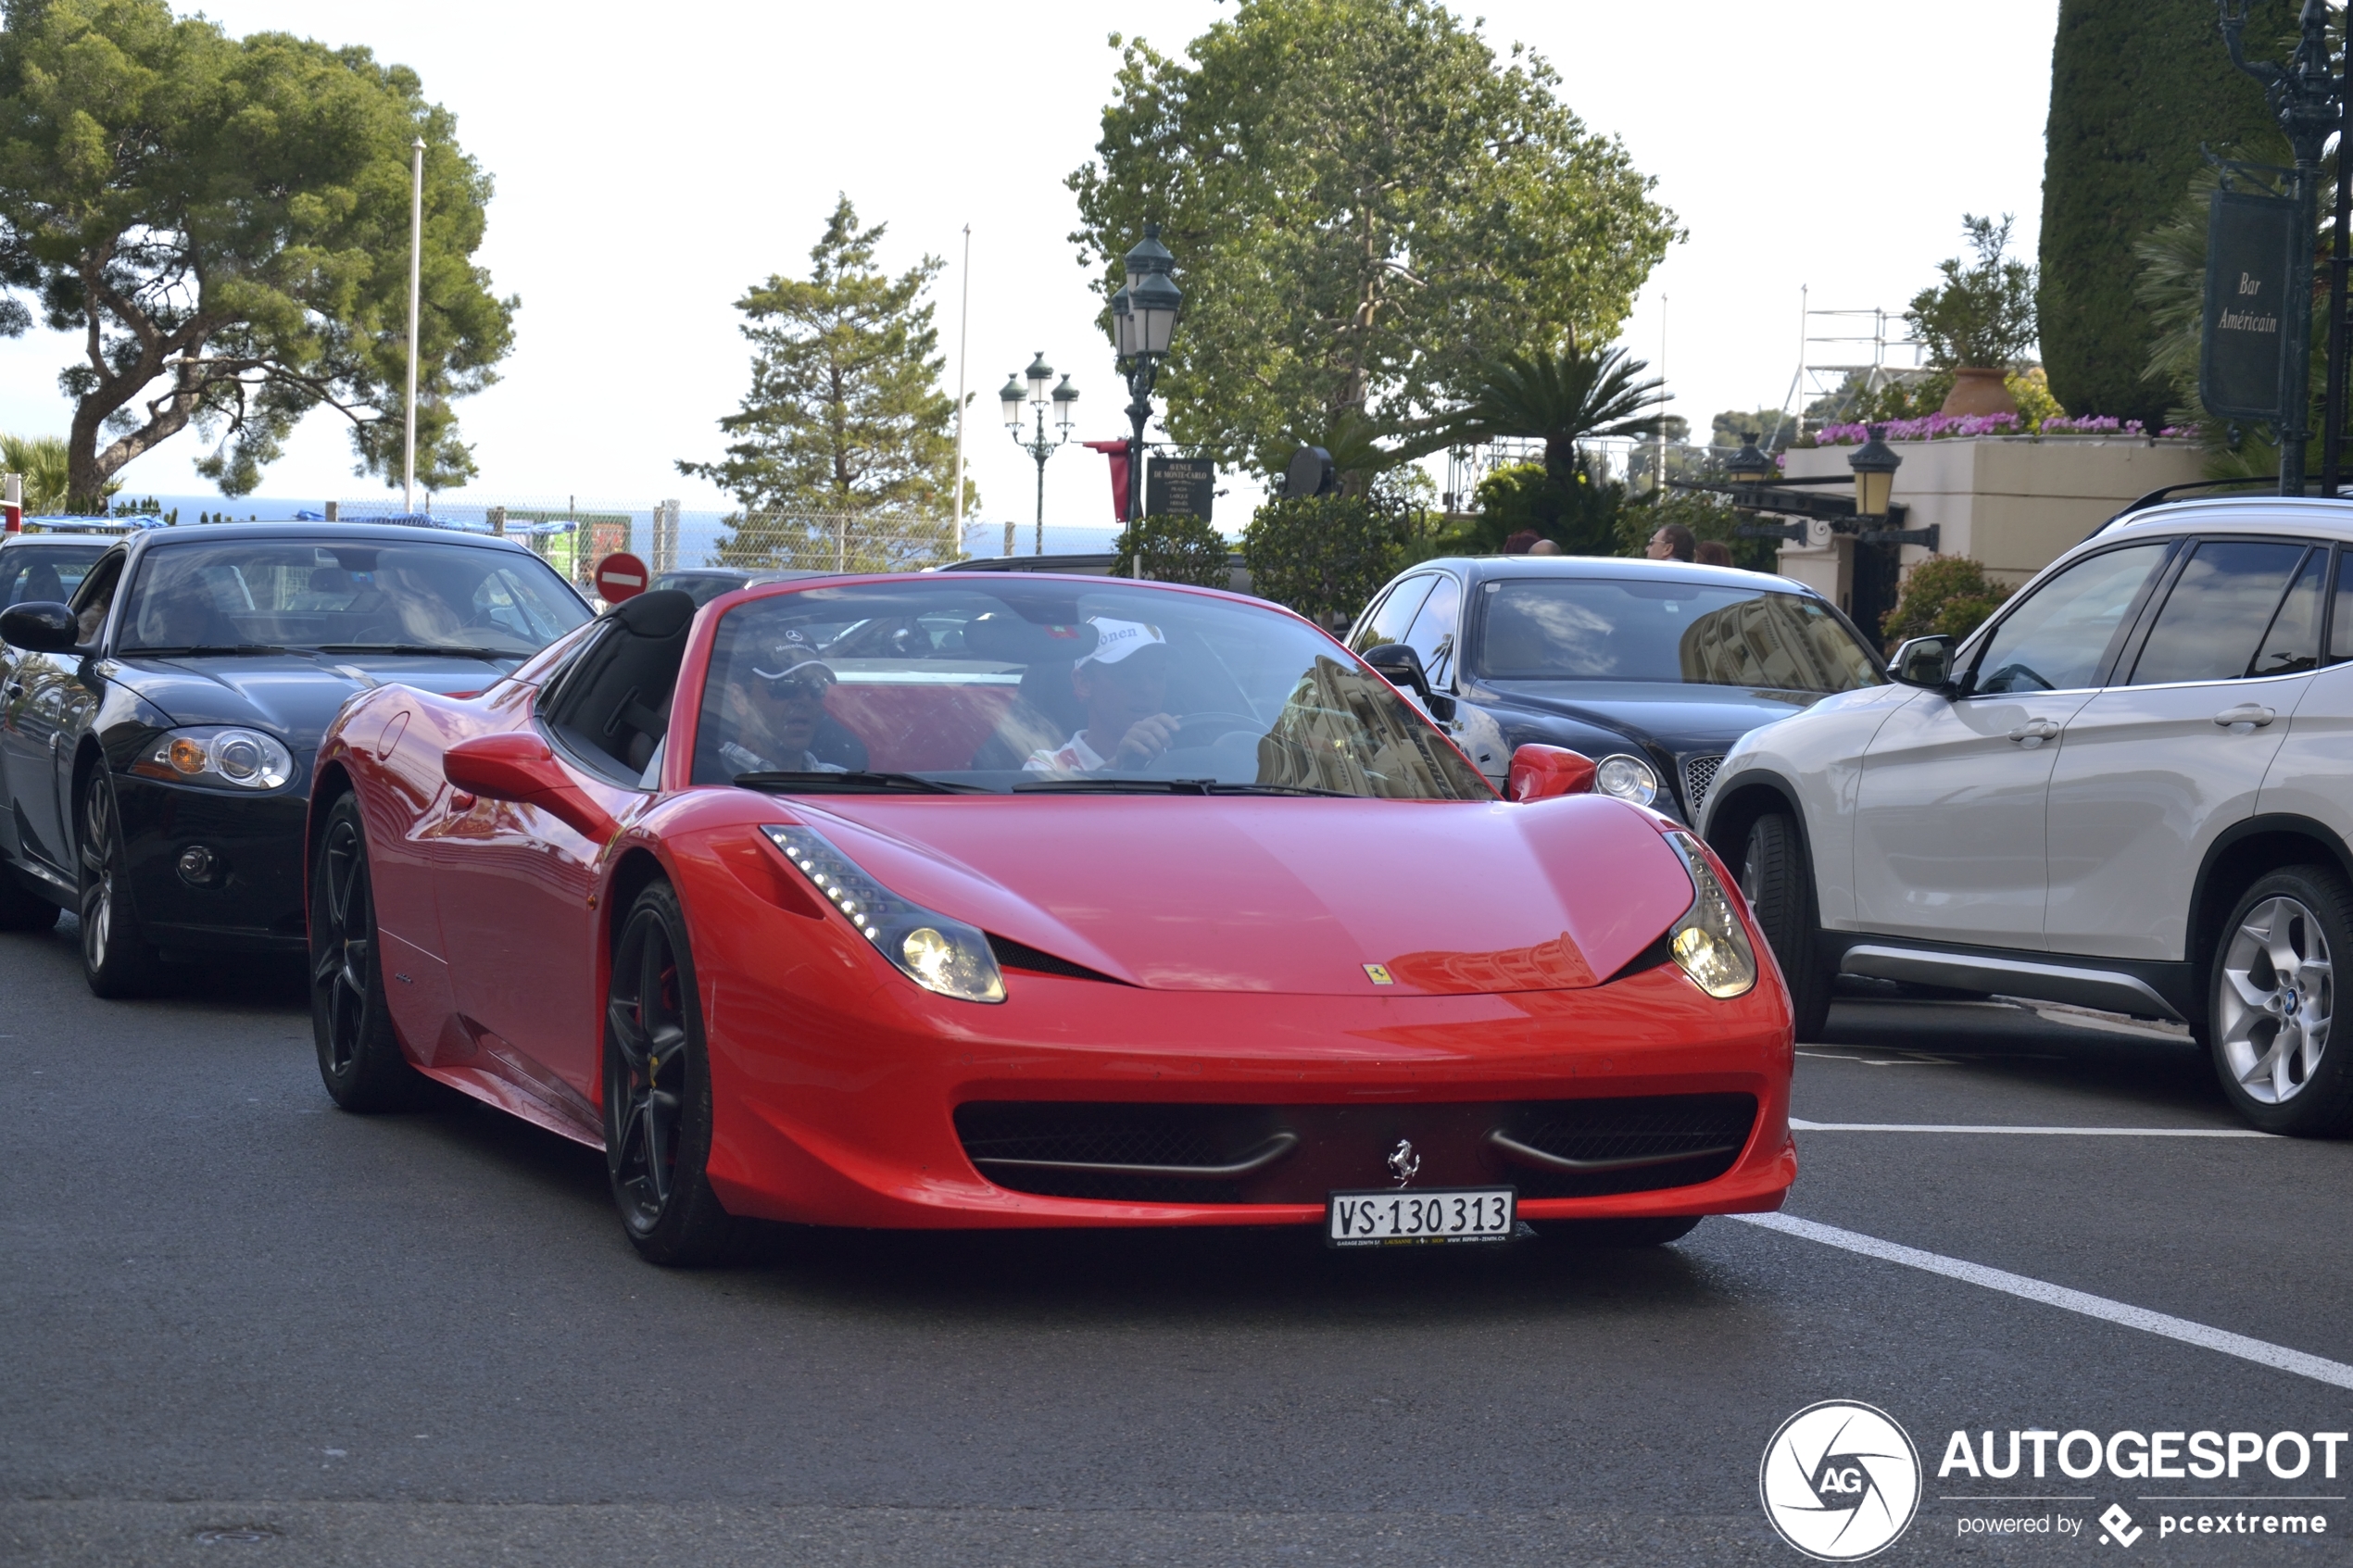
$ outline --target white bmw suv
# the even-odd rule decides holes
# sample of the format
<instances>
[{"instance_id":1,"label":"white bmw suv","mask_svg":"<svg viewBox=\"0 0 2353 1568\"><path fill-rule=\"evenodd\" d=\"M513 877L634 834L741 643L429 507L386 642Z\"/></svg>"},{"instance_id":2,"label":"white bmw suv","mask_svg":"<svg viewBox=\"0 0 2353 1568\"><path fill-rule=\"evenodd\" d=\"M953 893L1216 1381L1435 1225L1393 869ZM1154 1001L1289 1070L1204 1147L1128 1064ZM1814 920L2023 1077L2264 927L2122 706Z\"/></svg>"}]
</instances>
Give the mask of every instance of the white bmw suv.
<instances>
[{"instance_id":1,"label":"white bmw suv","mask_svg":"<svg viewBox=\"0 0 2353 1568\"><path fill-rule=\"evenodd\" d=\"M1896 652L1894 684L1846 692L1745 736L1726 757L1709 797L1702 832L1740 875L1791 985L1801 1040L1819 1031L1838 973L2062 1002L2187 1023L2211 1051L2226 1095L2254 1126L2296 1135L2353 1131L2353 1039L2334 1045L2333 963L2353 947L2353 501L2241 496L2163 504L2122 516L2046 569L1967 639L1918 638Z\"/></svg>"}]
</instances>

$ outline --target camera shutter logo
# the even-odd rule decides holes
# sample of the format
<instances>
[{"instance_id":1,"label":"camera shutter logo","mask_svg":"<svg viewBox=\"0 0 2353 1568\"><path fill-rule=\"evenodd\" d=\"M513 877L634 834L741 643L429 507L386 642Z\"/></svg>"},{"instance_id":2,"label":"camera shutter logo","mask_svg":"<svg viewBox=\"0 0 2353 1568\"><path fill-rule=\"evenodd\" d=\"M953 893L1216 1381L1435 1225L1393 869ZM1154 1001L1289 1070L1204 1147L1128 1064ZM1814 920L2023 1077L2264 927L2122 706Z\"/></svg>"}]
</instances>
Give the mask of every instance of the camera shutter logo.
<instances>
[{"instance_id":1,"label":"camera shutter logo","mask_svg":"<svg viewBox=\"0 0 2353 1568\"><path fill-rule=\"evenodd\" d=\"M1921 1490L1921 1463L1907 1433L1884 1412L1866 1404L1833 1399L1808 1407L1785 1421L1767 1446L1759 1474L1760 1497L1769 1521L1786 1542L1806 1555L1826 1562L1852 1562L1869 1557L1898 1539L1914 1518Z\"/></svg>"}]
</instances>

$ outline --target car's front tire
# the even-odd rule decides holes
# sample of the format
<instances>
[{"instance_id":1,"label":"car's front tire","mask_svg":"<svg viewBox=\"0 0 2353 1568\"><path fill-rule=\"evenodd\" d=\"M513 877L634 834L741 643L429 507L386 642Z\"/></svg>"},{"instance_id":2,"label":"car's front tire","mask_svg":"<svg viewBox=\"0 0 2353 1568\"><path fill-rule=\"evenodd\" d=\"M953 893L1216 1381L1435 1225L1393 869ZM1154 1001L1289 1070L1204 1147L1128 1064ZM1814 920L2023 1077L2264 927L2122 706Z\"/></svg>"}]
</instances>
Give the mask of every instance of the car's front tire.
<instances>
[{"instance_id":1,"label":"car's front tire","mask_svg":"<svg viewBox=\"0 0 2353 1568\"><path fill-rule=\"evenodd\" d=\"M80 917L83 970L91 991L101 998L120 999L144 996L155 989L161 977L161 961L146 939L130 896L127 851L111 780L102 767L93 771L82 792L82 813Z\"/></svg>"},{"instance_id":2,"label":"car's front tire","mask_svg":"<svg viewBox=\"0 0 2353 1568\"><path fill-rule=\"evenodd\" d=\"M309 969L315 1046L322 1082L338 1107L359 1114L419 1109L434 1100L434 1085L404 1056L390 1018L372 903L372 878L358 797L346 794L331 808L313 868L309 914Z\"/></svg>"},{"instance_id":3,"label":"car's front tire","mask_svg":"<svg viewBox=\"0 0 2353 1568\"><path fill-rule=\"evenodd\" d=\"M1673 1216L1651 1218L1594 1220L1546 1223L1541 1233L1546 1236L1577 1247L1609 1249L1642 1248L1667 1245L1680 1239L1698 1225L1704 1216Z\"/></svg>"},{"instance_id":4,"label":"car's front tire","mask_svg":"<svg viewBox=\"0 0 2353 1568\"><path fill-rule=\"evenodd\" d=\"M719 1261L732 1249L737 1228L711 1188L706 1173L713 1124L711 1082L686 922L674 891L667 882L654 882L638 895L623 923L609 983L604 1056L604 1112L610 1182L628 1238L644 1258L664 1266L691 1266Z\"/></svg>"},{"instance_id":5,"label":"car's front tire","mask_svg":"<svg viewBox=\"0 0 2353 1568\"><path fill-rule=\"evenodd\" d=\"M1738 879L1785 979L1794 1016L1795 1038L1802 1042L1818 1040L1826 1025L1833 978L1819 954L1813 881L1804 844L1793 819L1785 812L1768 811L1752 822L1745 842Z\"/></svg>"},{"instance_id":6,"label":"car's front tire","mask_svg":"<svg viewBox=\"0 0 2353 1568\"><path fill-rule=\"evenodd\" d=\"M2225 1095L2246 1122L2266 1132L2302 1136L2339 1134L2353 1123L2353 1049L2334 1044L2334 960L2353 955L2353 888L2333 869L2312 865L2275 871L2247 889L2217 935L2208 984L2208 1025L2215 1065Z\"/></svg>"}]
</instances>

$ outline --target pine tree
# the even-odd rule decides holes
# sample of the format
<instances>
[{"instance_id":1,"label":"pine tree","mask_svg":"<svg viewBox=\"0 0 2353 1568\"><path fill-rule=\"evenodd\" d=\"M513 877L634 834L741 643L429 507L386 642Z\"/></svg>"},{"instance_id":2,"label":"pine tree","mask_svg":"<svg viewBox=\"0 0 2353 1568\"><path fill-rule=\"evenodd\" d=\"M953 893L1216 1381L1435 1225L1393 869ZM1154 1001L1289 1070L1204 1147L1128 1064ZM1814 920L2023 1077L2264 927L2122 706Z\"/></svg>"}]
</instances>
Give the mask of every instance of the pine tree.
<instances>
[{"instance_id":1,"label":"pine tree","mask_svg":"<svg viewBox=\"0 0 2353 1568\"><path fill-rule=\"evenodd\" d=\"M2136 244L2172 215L2202 157L2199 145L2252 161L2285 163L2289 155L2257 83L2233 68L2220 37L2215 0L2061 0L2053 56L2040 253L2041 344L2052 393L2070 412L2162 421L2171 395L2162 383L2145 378L2154 331L2133 296ZM2246 33L2250 52L2269 56L2272 42L2295 31L2297 7L2288 0L2254 0Z\"/></svg>"},{"instance_id":2,"label":"pine tree","mask_svg":"<svg viewBox=\"0 0 2353 1568\"><path fill-rule=\"evenodd\" d=\"M879 512L925 515L946 512L952 485L953 399L937 389L943 364L926 288L945 264L930 255L894 279L874 264L885 225L861 228L853 204L843 194L811 255L812 268L806 281L774 274L736 303L747 319L741 330L754 346L751 386L738 412L720 420L721 430L734 439L718 463L678 462L680 472L709 479L736 495L747 513L785 514L760 526L739 525L722 555L749 564L824 553L834 535L828 518ZM808 533L814 552L801 549L795 529Z\"/></svg>"}]
</instances>

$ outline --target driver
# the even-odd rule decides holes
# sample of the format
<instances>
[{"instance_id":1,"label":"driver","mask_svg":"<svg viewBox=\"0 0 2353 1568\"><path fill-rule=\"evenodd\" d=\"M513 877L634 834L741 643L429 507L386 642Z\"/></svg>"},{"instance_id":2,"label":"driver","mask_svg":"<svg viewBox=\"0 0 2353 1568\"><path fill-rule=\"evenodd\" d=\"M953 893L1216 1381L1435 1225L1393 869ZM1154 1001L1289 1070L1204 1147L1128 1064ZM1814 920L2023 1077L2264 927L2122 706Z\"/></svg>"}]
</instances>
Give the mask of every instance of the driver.
<instances>
[{"instance_id":1,"label":"driver","mask_svg":"<svg viewBox=\"0 0 2353 1568\"><path fill-rule=\"evenodd\" d=\"M845 772L845 767L818 759L809 749L824 710L824 695L837 680L830 667L818 659L805 633L791 628L762 648L753 659L749 681L730 682L722 694L721 715L733 729L735 738L721 742L717 752L732 774L757 772Z\"/></svg>"},{"instance_id":2,"label":"driver","mask_svg":"<svg viewBox=\"0 0 2353 1568\"><path fill-rule=\"evenodd\" d=\"M1035 750L1024 766L1028 771L1085 772L1142 767L1164 752L1180 727L1177 720L1164 710L1170 651L1166 638L1155 625L1136 621L1096 617L1088 619L1097 631L1096 647L1073 666L1073 689L1085 713L1085 723L1061 748Z\"/></svg>"}]
</instances>

